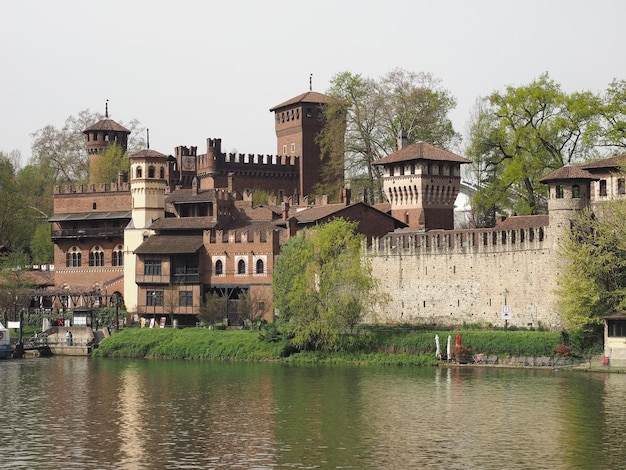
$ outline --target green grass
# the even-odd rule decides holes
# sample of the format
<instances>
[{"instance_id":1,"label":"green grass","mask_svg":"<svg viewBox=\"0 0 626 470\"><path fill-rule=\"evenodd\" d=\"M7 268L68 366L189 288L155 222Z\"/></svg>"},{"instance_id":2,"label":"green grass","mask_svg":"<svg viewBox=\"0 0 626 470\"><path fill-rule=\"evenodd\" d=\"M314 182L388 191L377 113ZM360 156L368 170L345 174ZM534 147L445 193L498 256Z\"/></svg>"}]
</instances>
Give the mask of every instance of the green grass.
<instances>
[{"instance_id":1,"label":"green grass","mask_svg":"<svg viewBox=\"0 0 626 470\"><path fill-rule=\"evenodd\" d=\"M399 365L425 366L435 364L435 347L434 334L439 334L441 349L445 354L447 335L451 336L453 349L457 331L408 331L390 329L376 332L368 332L365 339L344 341L351 347L336 353L312 352L297 352L290 355L284 353L288 350L286 342L282 340L271 342L260 340L258 331L242 330L211 330L202 328L168 329L131 328L125 329L103 341L93 354L97 356L205 360L269 361L278 360L290 363L329 363ZM475 355L479 353L503 357L510 356L553 356L561 338L559 332L461 330L462 344L470 348Z\"/></svg>"}]
</instances>

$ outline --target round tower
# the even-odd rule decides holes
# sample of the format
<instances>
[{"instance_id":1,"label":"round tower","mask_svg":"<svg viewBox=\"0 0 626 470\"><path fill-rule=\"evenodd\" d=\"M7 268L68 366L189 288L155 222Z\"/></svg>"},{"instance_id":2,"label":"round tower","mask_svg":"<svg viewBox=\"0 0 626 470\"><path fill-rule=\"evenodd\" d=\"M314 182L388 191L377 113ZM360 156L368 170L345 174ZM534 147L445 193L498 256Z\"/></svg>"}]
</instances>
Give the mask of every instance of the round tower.
<instances>
[{"instance_id":1,"label":"round tower","mask_svg":"<svg viewBox=\"0 0 626 470\"><path fill-rule=\"evenodd\" d=\"M570 233L572 221L578 213L590 206L591 182L599 179L584 169L567 165L556 170L540 180L549 187L548 205L549 219L549 225L553 246L559 246L561 240Z\"/></svg>"},{"instance_id":2,"label":"round tower","mask_svg":"<svg viewBox=\"0 0 626 470\"><path fill-rule=\"evenodd\" d=\"M132 202L132 217L133 225L136 229L149 227L155 219L163 217L165 205L165 195L167 188L167 176L168 156L149 149L137 152L130 157L130 182Z\"/></svg>"},{"instance_id":3,"label":"round tower","mask_svg":"<svg viewBox=\"0 0 626 470\"><path fill-rule=\"evenodd\" d=\"M128 138L130 131L111 119L109 119L108 112L108 102L105 111L105 118L84 130L83 132L86 136L86 149L89 156L90 174L94 174L92 170L95 161L101 157L109 146L116 143L125 153L127 150L128 142Z\"/></svg>"}]
</instances>

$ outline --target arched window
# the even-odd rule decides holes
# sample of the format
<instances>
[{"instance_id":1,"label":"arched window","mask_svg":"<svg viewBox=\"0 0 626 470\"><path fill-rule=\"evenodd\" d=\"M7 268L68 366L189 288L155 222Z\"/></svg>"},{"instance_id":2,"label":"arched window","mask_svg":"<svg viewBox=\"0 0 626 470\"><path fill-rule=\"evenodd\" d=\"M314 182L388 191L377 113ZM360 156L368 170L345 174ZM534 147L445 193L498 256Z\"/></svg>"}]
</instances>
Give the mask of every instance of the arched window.
<instances>
[{"instance_id":1,"label":"arched window","mask_svg":"<svg viewBox=\"0 0 626 470\"><path fill-rule=\"evenodd\" d=\"M218 275L222 275L223 273L223 263L221 260L217 260L215 263L215 274Z\"/></svg>"},{"instance_id":2,"label":"arched window","mask_svg":"<svg viewBox=\"0 0 626 470\"><path fill-rule=\"evenodd\" d=\"M154 178L155 176L155 168L154 166L150 166L148 169L148 178Z\"/></svg>"},{"instance_id":3,"label":"arched window","mask_svg":"<svg viewBox=\"0 0 626 470\"><path fill-rule=\"evenodd\" d=\"M123 249L122 245L117 245L114 249L112 253L112 262L113 266L123 266Z\"/></svg>"},{"instance_id":4,"label":"arched window","mask_svg":"<svg viewBox=\"0 0 626 470\"><path fill-rule=\"evenodd\" d=\"M66 254L66 267L81 267L81 261L82 257L81 252L79 248L73 245Z\"/></svg>"},{"instance_id":5,"label":"arched window","mask_svg":"<svg viewBox=\"0 0 626 470\"><path fill-rule=\"evenodd\" d=\"M264 263L262 259L258 259L256 263L256 274L263 274L264 272Z\"/></svg>"},{"instance_id":6,"label":"arched window","mask_svg":"<svg viewBox=\"0 0 626 470\"><path fill-rule=\"evenodd\" d=\"M142 167L140 166L139 165L136 169L136 178L142 178Z\"/></svg>"},{"instance_id":7,"label":"arched window","mask_svg":"<svg viewBox=\"0 0 626 470\"><path fill-rule=\"evenodd\" d=\"M96 210L97 208L97 204L95 201L92 205L92 210Z\"/></svg>"},{"instance_id":8,"label":"arched window","mask_svg":"<svg viewBox=\"0 0 626 470\"><path fill-rule=\"evenodd\" d=\"M89 266L94 266L99 267L104 266L104 252L100 246L96 246L91 249L89 256Z\"/></svg>"},{"instance_id":9,"label":"arched window","mask_svg":"<svg viewBox=\"0 0 626 470\"><path fill-rule=\"evenodd\" d=\"M164 167L160 167L159 174L160 179L164 179L165 178L165 174Z\"/></svg>"},{"instance_id":10,"label":"arched window","mask_svg":"<svg viewBox=\"0 0 626 470\"><path fill-rule=\"evenodd\" d=\"M244 260L239 260L237 266L237 273L240 274L245 274L246 272L246 264Z\"/></svg>"}]
</instances>

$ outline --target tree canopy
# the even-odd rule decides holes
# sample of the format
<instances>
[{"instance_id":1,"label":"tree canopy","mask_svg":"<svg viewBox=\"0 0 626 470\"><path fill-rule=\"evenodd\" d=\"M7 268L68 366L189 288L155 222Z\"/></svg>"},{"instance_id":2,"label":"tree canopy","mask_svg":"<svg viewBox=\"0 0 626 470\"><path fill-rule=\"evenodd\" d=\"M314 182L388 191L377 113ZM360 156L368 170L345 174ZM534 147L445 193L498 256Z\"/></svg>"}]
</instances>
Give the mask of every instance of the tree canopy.
<instances>
[{"instance_id":1,"label":"tree canopy","mask_svg":"<svg viewBox=\"0 0 626 470\"><path fill-rule=\"evenodd\" d=\"M373 304L378 295L370 264L362 258L361 240L363 236L356 233L356 223L348 222L343 219L335 219L330 222L312 229L308 229L290 240L282 249L274 270L273 281L274 305L279 311L279 329L291 339L293 345L302 350L335 350L340 348L342 334L352 330L365 314L369 305Z\"/></svg>"},{"instance_id":2,"label":"tree canopy","mask_svg":"<svg viewBox=\"0 0 626 470\"><path fill-rule=\"evenodd\" d=\"M548 173L564 165L580 163L595 158L624 146L626 133L625 117L626 113L626 83L614 81L605 95L597 95L588 91L567 93L546 73L529 84L517 87L509 86L502 92L496 92L478 101L474 115L471 119L469 141L466 154L472 161L471 176L478 189L472 203L474 210L478 215L476 224L480 226L492 225L498 213L515 213L520 215L543 213L547 210L547 188L538 181Z\"/></svg>"},{"instance_id":3,"label":"tree canopy","mask_svg":"<svg viewBox=\"0 0 626 470\"><path fill-rule=\"evenodd\" d=\"M626 200L615 200L599 204L593 212L587 210L581 213L574 222L570 236L562 245L559 253L561 273L557 294L559 298L559 313L564 320L569 331L583 339L599 335L603 324L603 316L618 311L622 312L626 310L626 222Z\"/></svg>"},{"instance_id":4,"label":"tree canopy","mask_svg":"<svg viewBox=\"0 0 626 470\"><path fill-rule=\"evenodd\" d=\"M382 200L382 186L380 169L373 165L375 161L397 151L397 136L401 130L407 131L408 144L423 140L448 149L459 141L459 136L454 130L447 113L456 106L456 101L447 90L443 89L439 80L427 73L417 73L396 69L377 80L348 72L341 72L333 77L327 94L335 99L326 107L326 125L319 138L322 152L331 156L329 166L335 162L334 172L339 171L338 164L345 165L346 178L350 180L352 189L358 192L366 191L377 200Z\"/></svg>"}]
</instances>

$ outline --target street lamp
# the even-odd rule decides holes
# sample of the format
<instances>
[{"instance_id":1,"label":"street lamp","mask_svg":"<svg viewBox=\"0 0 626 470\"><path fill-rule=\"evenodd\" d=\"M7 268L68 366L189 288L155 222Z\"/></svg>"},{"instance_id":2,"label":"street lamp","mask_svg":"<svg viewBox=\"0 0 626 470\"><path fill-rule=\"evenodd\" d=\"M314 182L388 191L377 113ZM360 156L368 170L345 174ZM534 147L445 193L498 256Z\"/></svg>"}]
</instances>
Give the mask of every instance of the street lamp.
<instances>
[{"instance_id":1,"label":"street lamp","mask_svg":"<svg viewBox=\"0 0 626 470\"><path fill-rule=\"evenodd\" d=\"M502 294L504 296L504 300L503 315L505 323L504 330L505 328L505 333L508 329L508 319L510 315L510 310L508 306L507 305L507 297L509 293L508 289L505 288L505 289Z\"/></svg>"}]
</instances>

